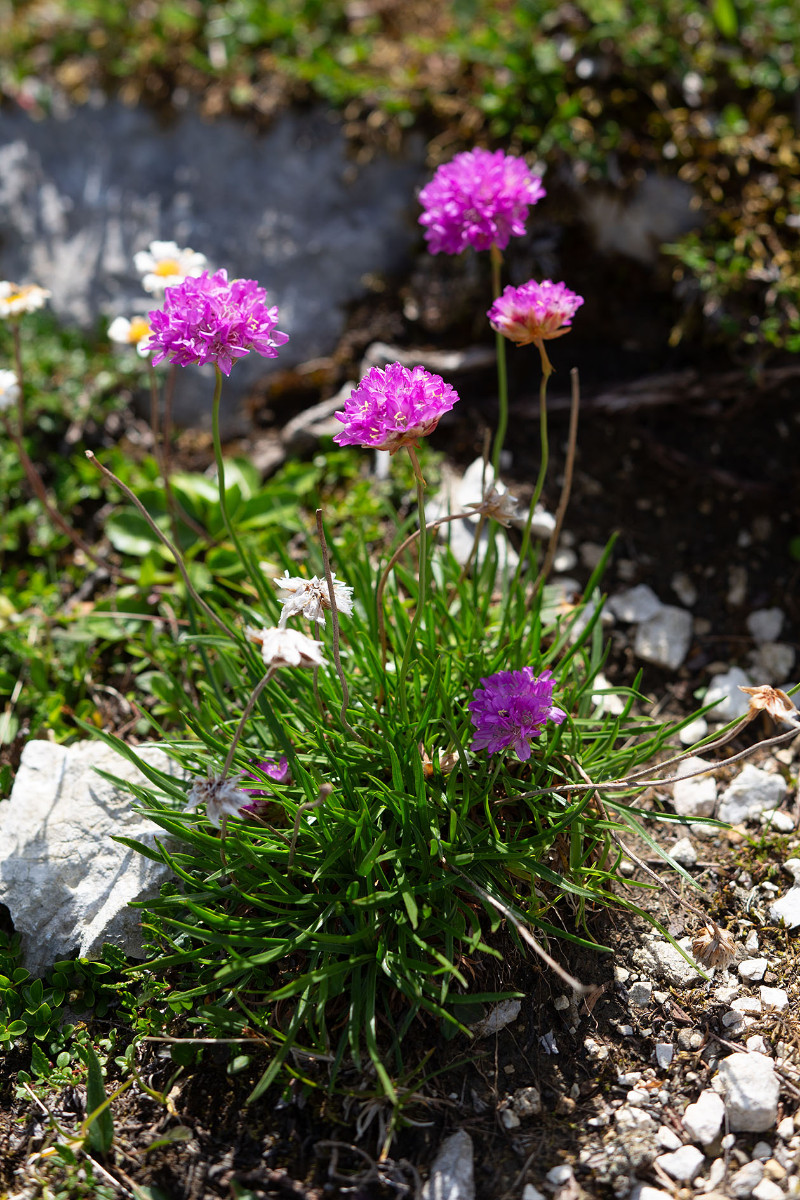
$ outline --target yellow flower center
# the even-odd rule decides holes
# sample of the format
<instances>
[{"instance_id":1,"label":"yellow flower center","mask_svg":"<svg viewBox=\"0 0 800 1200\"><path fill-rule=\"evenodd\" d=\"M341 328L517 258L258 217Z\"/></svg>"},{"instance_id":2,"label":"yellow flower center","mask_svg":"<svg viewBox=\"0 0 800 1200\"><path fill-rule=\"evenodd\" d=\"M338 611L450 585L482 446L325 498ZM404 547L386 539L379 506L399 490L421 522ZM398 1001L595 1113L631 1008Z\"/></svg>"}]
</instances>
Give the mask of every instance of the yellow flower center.
<instances>
[{"instance_id":1,"label":"yellow flower center","mask_svg":"<svg viewBox=\"0 0 800 1200\"><path fill-rule=\"evenodd\" d=\"M160 260L156 264L153 273L161 277L167 277L182 274L180 264L177 259L167 259Z\"/></svg>"},{"instance_id":2,"label":"yellow flower center","mask_svg":"<svg viewBox=\"0 0 800 1200\"><path fill-rule=\"evenodd\" d=\"M130 323L130 328L128 338L131 343L137 343L150 334L150 326L144 318L140 317L134 317Z\"/></svg>"}]
</instances>

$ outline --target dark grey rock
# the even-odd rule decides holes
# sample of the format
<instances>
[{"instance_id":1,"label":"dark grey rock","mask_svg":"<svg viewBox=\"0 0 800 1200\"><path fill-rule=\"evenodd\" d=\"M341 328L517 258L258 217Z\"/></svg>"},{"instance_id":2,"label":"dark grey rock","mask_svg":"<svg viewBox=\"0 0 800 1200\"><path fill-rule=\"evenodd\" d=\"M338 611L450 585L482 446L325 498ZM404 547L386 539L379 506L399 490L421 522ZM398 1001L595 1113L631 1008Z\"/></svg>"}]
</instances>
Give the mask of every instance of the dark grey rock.
<instances>
[{"instance_id":1,"label":"dark grey rock","mask_svg":"<svg viewBox=\"0 0 800 1200\"><path fill-rule=\"evenodd\" d=\"M228 117L209 122L190 112L164 123L148 110L126 107L114 101L37 122L21 111L0 110L0 275L23 282L37 282L52 291L52 307L61 318L89 328L101 316L142 314L157 306L142 290L131 259L153 239L172 240L206 254L212 268L226 267L230 277L257 278L280 311L279 328L291 336L275 361L252 355L238 362L226 386L224 408L229 432L241 426L236 403L273 370L329 354L343 330L347 304L366 292L365 276L399 270L417 239L415 188L424 178L422 139L408 139L404 158L378 154L363 166L349 159L339 119L326 109L281 114L265 134ZM211 368L180 371L174 416L185 425L207 422L211 397Z\"/></svg>"}]
</instances>

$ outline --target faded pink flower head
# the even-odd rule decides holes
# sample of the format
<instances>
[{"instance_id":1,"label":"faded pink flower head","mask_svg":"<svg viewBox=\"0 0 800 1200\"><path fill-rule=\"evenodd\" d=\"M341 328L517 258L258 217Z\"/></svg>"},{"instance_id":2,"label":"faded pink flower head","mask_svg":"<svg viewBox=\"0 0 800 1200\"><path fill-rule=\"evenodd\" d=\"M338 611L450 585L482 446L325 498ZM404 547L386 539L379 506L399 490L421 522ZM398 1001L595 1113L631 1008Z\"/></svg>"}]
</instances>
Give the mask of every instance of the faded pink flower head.
<instances>
[{"instance_id":1,"label":"faded pink flower head","mask_svg":"<svg viewBox=\"0 0 800 1200\"><path fill-rule=\"evenodd\" d=\"M262 775L280 784L291 783L291 776L287 757L283 756L279 759L268 759L251 763L256 771L244 771L241 776L242 780L254 780L256 784L242 782L241 789L252 796L252 802L244 806L241 811L246 812L258 813L264 806L264 802L274 794L265 788Z\"/></svg>"},{"instance_id":2,"label":"faded pink flower head","mask_svg":"<svg viewBox=\"0 0 800 1200\"><path fill-rule=\"evenodd\" d=\"M575 312L584 302L583 298L570 290L561 282L554 283L548 279L539 283L532 280L517 288L507 286L500 297L496 299L487 314L493 328L520 346L559 337L568 332Z\"/></svg>"},{"instance_id":3,"label":"faded pink flower head","mask_svg":"<svg viewBox=\"0 0 800 1200\"><path fill-rule=\"evenodd\" d=\"M559 725L566 718L566 713L552 704L553 689L552 672L547 670L537 677L530 666L518 671L506 671L481 679L481 687L475 690L469 707L476 732L472 750L486 749L490 755L512 747L521 761L530 758L532 740L540 735L548 719Z\"/></svg>"},{"instance_id":4,"label":"faded pink flower head","mask_svg":"<svg viewBox=\"0 0 800 1200\"><path fill-rule=\"evenodd\" d=\"M368 372L346 400L344 412L334 413L345 428L333 437L338 445L352 445L385 450L393 454L403 446L416 446L420 438L432 433L444 413L451 410L459 398L457 392L439 376L430 373L420 366L409 369L398 363L387 365L385 370L375 367Z\"/></svg>"},{"instance_id":5,"label":"faded pink flower head","mask_svg":"<svg viewBox=\"0 0 800 1200\"><path fill-rule=\"evenodd\" d=\"M266 306L266 291L253 280L238 279L228 282L226 270L222 269L211 275L206 271L196 277L187 277L181 284L166 289L163 309L150 312L148 319L151 327L149 346L155 365L166 359L181 366L214 362L225 375L229 375L235 359L244 357L252 350L264 357L277 357L277 349L288 340L288 335L277 330L278 308Z\"/></svg>"},{"instance_id":6,"label":"faded pink flower head","mask_svg":"<svg viewBox=\"0 0 800 1200\"><path fill-rule=\"evenodd\" d=\"M529 208L546 194L540 178L532 173L523 159L497 151L493 153L481 148L456 155L452 161L439 167L430 183L420 191L419 199L424 211L418 222L425 227L425 236L431 253L458 254L470 245L477 250L488 250L493 246L504 250L512 236L523 236Z\"/></svg>"}]
</instances>

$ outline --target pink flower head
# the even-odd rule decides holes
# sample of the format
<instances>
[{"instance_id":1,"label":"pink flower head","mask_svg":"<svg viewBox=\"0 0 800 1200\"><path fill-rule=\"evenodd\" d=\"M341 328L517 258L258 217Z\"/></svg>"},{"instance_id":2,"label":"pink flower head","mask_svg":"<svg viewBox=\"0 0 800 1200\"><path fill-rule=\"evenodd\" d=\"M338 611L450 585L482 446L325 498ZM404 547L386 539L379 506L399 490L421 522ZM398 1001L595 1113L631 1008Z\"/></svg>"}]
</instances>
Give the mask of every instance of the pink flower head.
<instances>
[{"instance_id":1,"label":"pink flower head","mask_svg":"<svg viewBox=\"0 0 800 1200\"><path fill-rule=\"evenodd\" d=\"M336 444L388 450L393 454L403 446L415 446L420 438L432 433L444 413L452 409L459 398L457 392L439 376L430 373L420 366L409 369L398 363L387 365L385 370L375 367L368 372L346 400L344 412L335 413L336 418L346 427L333 437Z\"/></svg>"},{"instance_id":2,"label":"pink flower head","mask_svg":"<svg viewBox=\"0 0 800 1200\"><path fill-rule=\"evenodd\" d=\"M258 813L263 806L263 802L273 794L263 786L263 775L281 784L292 782L287 758L283 756L279 759L268 759L251 764L260 775L253 771L244 771L241 776L242 780L247 779L256 781L256 787L249 783L241 783L241 789L251 795L253 799L251 803L244 806L241 811L246 812Z\"/></svg>"},{"instance_id":3,"label":"pink flower head","mask_svg":"<svg viewBox=\"0 0 800 1200\"><path fill-rule=\"evenodd\" d=\"M561 282L555 283L546 279L539 284L532 280L517 288L507 286L500 297L496 299L487 314L493 328L520 346L532 343L540 344L545 340L559 337L568 332L575 312L584 302L583 298L570 290Z\"/></svg>"},{"instance_id":4,"label":"pink flower head","mask_svg":"<svg viewBox=\"0 0 800 1200\"><path fill-rule=\"evenodd\" d=\"M487 749L490 755L512 747L521 761L529 759L531 752L531 740L539 736L548 719L559 725L567 716L564 711L552 705L553 684L551 671L547 670L537 677L530 666L521 670L501 672L480 680L482 687L475 690L469 706L476 732L472 750Z\"/></svg>"},{"instance_id":5,"label":"pink flower head","mask_svg":"<svg viewBox=\"0 0 800 1200\"><path fill-rule=\"evenodd\" d=\"M511 236L523 236L529 207L546 195L541 180L529 170L524 160L498 151L492 153L481 148L456 155L452 161L439 167L430 183L420 191L419 199L424 211L418 222L426 227L425 236L431 253L458 254L471 244L476 250L486 250L494 246L501 250L505 249Z\"/></svg>"},{"instance_id":6,"label":"pink flower head","mask_svg":"<svg viewBox=\"0 0 800 1200\"><path fill-rule=\"evenodd\" d=\"M196 277L187 277L181 284L166 289L163 309L149 313L151 336L148 344L155 365L165 359L182 366L214 362L225 375L230 375L234 360L245 356L252 350L266 358L277 357L277 348L288 340L288 335L277 330L278 308L266 306L266 291L253 280L238 279L228 282L226 270L222 269L211 275L206 271Z\"/></svg>"}]
</instances>

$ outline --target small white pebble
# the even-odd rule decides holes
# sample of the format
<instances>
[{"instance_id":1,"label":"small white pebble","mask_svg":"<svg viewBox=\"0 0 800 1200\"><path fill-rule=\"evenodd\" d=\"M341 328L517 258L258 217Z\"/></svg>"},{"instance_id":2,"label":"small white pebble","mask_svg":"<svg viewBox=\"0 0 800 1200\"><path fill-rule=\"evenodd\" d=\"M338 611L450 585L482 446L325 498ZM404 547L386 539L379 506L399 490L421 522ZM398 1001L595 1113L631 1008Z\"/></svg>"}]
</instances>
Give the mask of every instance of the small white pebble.
<instances>
[{"instance_id":1,"label":"small white pebble","mask_svg":"<svg viewBox=\"0 0 800 1200\"><path fill-rule=\"evenodd\" d=\"M752 1160L759 1160L765 1162L772 1157L772 1147L764 1141L758 1141L754 1146L751 1153Z\"/></svg>"},{"instance_id":2,"label":"small white pebble","mask_svg":"<svg viewBox=\"0 0 800 1200\"><path fill-rule=\"evenodd\" d=\"M569 998L565 995L559 995L553 1000L553 1005L556 1011L563 1011L569 1008L570 1004Z\"/></svg>"},{"instance_id":3,"label":"small white pebble","mask_svg":"<svg viewBox=\"0 0 800 1200\"><path fill-rule=\"evenodd\" d=\"M568 1164L562 1164L553 1168L547 1172L546 1177L547 1181L554 1187L560 1187L567 1183L573 1179L573 1168Z\"/></svg>"},{"instance_id":4,"label":"small white pebble","mask_svg":"<svg viewBox=\"0 0 800 1200\"><path fill-rule=\"evenodd\" d=\"M618 1073L617 1080L620 1086L622 1086L630 1088L635 1086L642 1078L642 1072L627 1072L625 1073Z\"/></svg>"},{"instance_id":5,"label":"small white pebble","mask_svg":"<svg viewBox=\"0 0 800 1200\"><path fill-rule=\"evenodd\" d=\"M655 1057L658 1067L665 1070L672 1062L674 1055L674 1046L670 1043L658 1043L655 1047Z\"/></svg>"},{"instance_id":6,"label":"small white pebble","mask_svg":"<svg viewBox=\"0 0 800 1200\"><path fill-rule=\"evenodd\" d=\"M617 984L624 984L630 977L631 972L621 966L614 966L614 979Z\"/></svg>"},{"instance_id":7,"label":"small white pebble","mask_svg":"<svg viewBox=\"0 0 800 1200\"><path fill-rule=\"evenodd\" d=\"M735 1134L730 1133L723 1136L721 1140L721 1148L724 1150L731 1150L735 1144Z\"/></svg>"},{"instance_id":8,"label":"small white pebble","mask_svg":"<svg viewBox=\"0 0 800 1200\"><path fill-rule=\"evenodd\" d=\"M641 1089L633 1088L627 1094L626 1099L627 1103L636 1107L641 1107L647 1104L650 1097L649 1092Z\"/></svg>"},{"instance_id":9,"label":"small white pebble","mask_svg":"<svg viewBox=\"0 0 800 1200\"><path fill-rule=\"evenodd\" d=\"M769 966L767 958L748 958L739 963L738 969L738 973L741 978L751 982L759 981L763 979Z\"/></svg>"},{"instance_id":10,"label":"small white pebble","mask_svg":"<svg viewBox=\"0 0 800 1200\"><path fill-rule=\"evenodd\" d=\"M769 1051L764 1039L760 1034L752 1035L747 1039L745 1044L748 1051L768 1055Z\"/></svg>"},{"instance_id":11,"label":"small white pebble","mask_svg":"<svg viewBox=\"0 0 800 1200\"><path fill-rule=\"evenodd\" d=\"M634 1032L633 1027L627 1024L621 1024L617 1026L619 1034L624 1037L629 1037L633 1036Z\"/></svg>"},{"instance_id":12,"label":"small white pebble","mask_svg":"<svg viewBox=\"0 0 800 1200\"><path fill-rule=\"evenodd\" d=\"M757 929L752 929L748 935L744 945L745 950L750 954L753 955L759 950L759 941Z\"/></svg>"},{"instance_id":13,"label":"small white pebble","mask_svg":"<svg viewBox=\"0 0 800 1200\"><path fill-rule=\"evenodd\" d=\"M531 1184L526 1184L522 1194L522 1200L546 1200L543 1194Z\"/></svg>"},{"instance_id":14,"label":"small white pebble","mask_svg":"<svg viewBox=\"0 0 800 1200\"><path fill-rule=\"evenodd\" d=\"M661 1126L658 1131L657 1136L658 1146L665 1150L670 1151L678 1149L682 1144L681 1140L674 1130L666 1126Z\"/></svg>"},{"instance_id":15,"label":"small white pebble","mask_svg":"<svg viewBox=\"0 0 800 1200\"><path fill-rule=\"evenodd\" d=\"M785 1116L778 1124L776 1128L777 1135L784 1141L788 1141L794 1134L794 1118L791 1116Z\"/></svg>"},{"instance_id":16,"label":"small white pebble","mask_svg":"<svg viewBox=\"0 0 800 1200\"><path fill-rule=\"evenodd\" d=\"M766 1008L770 1008L780 1012L784 1011L789 1006L789 998L787 992L783 989L770 987L762 985L759 990L762 1004Z\"/></svg>"},{"instance_id":17,"label":"small white pebble","mask_svg":"<svg viewBox=\"0 0 800 1200\"><path fill-rule=\"evenodd\" d=\"M782 1188L775 1182L767 1178L763 1178L753 1189L751 1193L753 1200L784 1200L784 1194Z\"/></svg>"},{"instance_id":18,"label":"small white pebble","mask_svg":"<svg viewBox=\"0 0 800 1200\"><path fill-rule=\"evenodd\" d=\"M505 1128L509 1130L514 1129L519 1127L521 1123L520 1119L512 1109L508 1108L501 1110L500 1115L501 1120Z\"/></svg>"}]
</instances>

